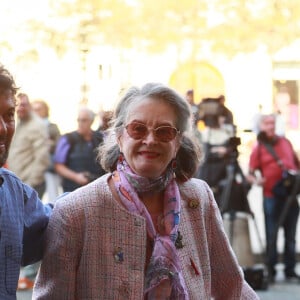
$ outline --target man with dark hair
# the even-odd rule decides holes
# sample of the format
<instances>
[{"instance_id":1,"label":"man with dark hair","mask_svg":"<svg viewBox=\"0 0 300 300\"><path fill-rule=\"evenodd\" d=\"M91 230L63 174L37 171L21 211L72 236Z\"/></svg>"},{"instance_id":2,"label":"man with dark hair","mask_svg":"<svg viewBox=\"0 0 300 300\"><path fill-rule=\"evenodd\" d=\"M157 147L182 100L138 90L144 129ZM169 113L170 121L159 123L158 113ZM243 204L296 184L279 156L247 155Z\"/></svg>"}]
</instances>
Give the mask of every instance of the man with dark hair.
<instances>
[{"instance_id":1,"label":"man with dark hair","mask_svg":"<svg viewBox=\"0 0 300 300\"><path fill-rule=\"evenodd\" d=\"M38 196L35 190L21 181L15 174L3 167L7 159L11 142L15 131L15 118L14 118L16 103L15 96L17 89L13 78L7 69L0 64L0 234L0 299L16 299L16 292L21 264L23 266L37 262L42 258L42 245L44 238L44 234L52 208L52 204L43 205Z\"/></svg>"}]
</instances>

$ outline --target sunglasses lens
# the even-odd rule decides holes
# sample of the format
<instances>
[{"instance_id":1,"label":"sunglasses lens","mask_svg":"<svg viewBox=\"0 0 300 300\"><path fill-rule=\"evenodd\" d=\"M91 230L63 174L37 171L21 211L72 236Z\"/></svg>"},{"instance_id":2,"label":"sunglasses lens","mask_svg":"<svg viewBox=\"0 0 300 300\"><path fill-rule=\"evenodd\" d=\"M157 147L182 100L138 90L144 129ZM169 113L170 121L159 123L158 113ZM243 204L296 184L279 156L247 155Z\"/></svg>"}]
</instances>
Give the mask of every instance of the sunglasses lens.
<instances>
[{"instance_id":1,"label":"sunglasses lens","mask_svg":"<svg viewBox=\"0 0 300 300\"><path fill-rule=\"evenodd\" d=\"M162 126L155 129L155 134L158 140L165 142L168 142L172 140L176 137L177 133L177 130L175 128L168 126Z\"/></svg>"},{"instance_id":2,"label":"sunglasses lens","mask_svg":"<svg viewBox=\"0 0 300 300\"><path fill-rule=\"evenodd\" d=\"M168 142L172 140L176 137L177 133L177 129L173 127L169 126L160 126L153 130L155 137L158 141L164 142ZM135 122L132 122L125 127L130 137L137 140L145 138L148 135L149 131L147 127L143 124Z\"/></svg>"},{"instance_id":3,"label":"sunglasses lens","mask_svg":"<svg viewBox=\"0 0 300 300\"><path fill-rule=\"evenodd\" d=\"M146 126L142 124L133 122L133 123L128 124L126 127L128 133L130 137L132 137L134 139L140 139L147 135L148 130Z\"/></svg>"}]
</instances>

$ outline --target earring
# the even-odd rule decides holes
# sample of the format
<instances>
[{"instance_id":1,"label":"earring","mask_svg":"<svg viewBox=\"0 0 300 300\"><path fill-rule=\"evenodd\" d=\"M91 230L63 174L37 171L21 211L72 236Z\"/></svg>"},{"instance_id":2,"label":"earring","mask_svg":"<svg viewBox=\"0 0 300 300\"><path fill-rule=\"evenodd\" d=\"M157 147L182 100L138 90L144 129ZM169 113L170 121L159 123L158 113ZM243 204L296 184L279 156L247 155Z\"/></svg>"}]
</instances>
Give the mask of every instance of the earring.
<instances>
[{"instance_id":1,"label":"earring","mask_svg":"<svg viewBox=\"0 0 300 300\"><path fill-rule=\"evenodd\" d=\"M120 151L118 159L118 162L122 164L124 160L124 156L122 152Z\"/></svg>"}]
</instances>

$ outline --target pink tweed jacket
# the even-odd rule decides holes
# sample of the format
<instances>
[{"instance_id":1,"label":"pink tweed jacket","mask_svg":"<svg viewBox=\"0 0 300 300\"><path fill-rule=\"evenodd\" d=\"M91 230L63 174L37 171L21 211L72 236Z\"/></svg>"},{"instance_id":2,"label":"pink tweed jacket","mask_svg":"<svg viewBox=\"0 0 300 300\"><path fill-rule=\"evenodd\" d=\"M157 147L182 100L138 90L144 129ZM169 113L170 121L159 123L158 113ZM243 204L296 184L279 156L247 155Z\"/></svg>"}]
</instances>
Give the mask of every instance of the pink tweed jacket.
<instances>
[{"instance_id":1,"label":"pink tweed jacket","mask_svg":"<svg viewBox=\"0 0 300 300\"><path fill-rule=\"evenodd\" d=\"M35 285L33 293L33 299L69 300L74 299L127 299L143 299L144 271L146 256L146 228L145 219L129 212L114 199L110 191L107 181L109 173L97 180L69 194L57 202L48 226L45 254ZM256 294L245 281L241 269L225 235L219 210L215 202L211 191L206 183L197 179L192 179L179 186L182 198L182 209L180 231L184 247L178 250L186 286L191 300L212 299L259 299Z\"/></svg>"}]
</instances>

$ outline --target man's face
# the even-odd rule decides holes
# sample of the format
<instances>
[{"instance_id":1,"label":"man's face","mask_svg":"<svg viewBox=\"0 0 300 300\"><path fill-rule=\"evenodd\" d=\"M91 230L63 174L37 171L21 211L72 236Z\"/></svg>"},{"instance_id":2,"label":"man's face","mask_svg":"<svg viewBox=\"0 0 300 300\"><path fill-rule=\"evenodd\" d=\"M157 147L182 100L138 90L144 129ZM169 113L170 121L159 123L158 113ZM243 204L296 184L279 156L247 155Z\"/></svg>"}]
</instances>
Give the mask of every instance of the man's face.
<instances>
[{"instance_id":1,"label":"man's face","mask_svg":"<svg viewBox=\"0 0 300 300\"><path fill-rule=\"evenodd\" d=\"M261 122L260 126L260 130L266 133L266 136L269 138L271 138L275 136L275 125L276 121L274 116L272 115L268 116L265 116Z\"/></svg>"},{"instance_id":2,"label":"man's face","mask_svg":"<svg viewBox=\"0 0 300 300\"><path fill-rule=\"evenodd\" d=\"M92 124L93 124L93 120L90 115L87 111L80 111L77 119L78 125L78 132L82 134L84 134L90 132Z\"/></svg>"},{"instance_id":3,"label":"man's face","mask_svg":"<svg viewBox=\"0 0 300 300\"><path fill-rule=\"evenodd\" d=\"M15 102L14 97L11 91L8 91L0 94L0 166L2 167L5 163L7 159L9 151L10 144L14 134L15 128Z\"/></svg>"},{"instance_id":4,"label":"man's face","mask_svg":"<svg viewBox=\"0 0 300 300\"><path fill-rule=\"evenodd\" d=\"M18 118L21 120L25 120L29 118L30 113L32 109L28 98L27 96L20 96L18 99L18 103L16 111L17 113Z\"/></svg>"}]
</instances>

